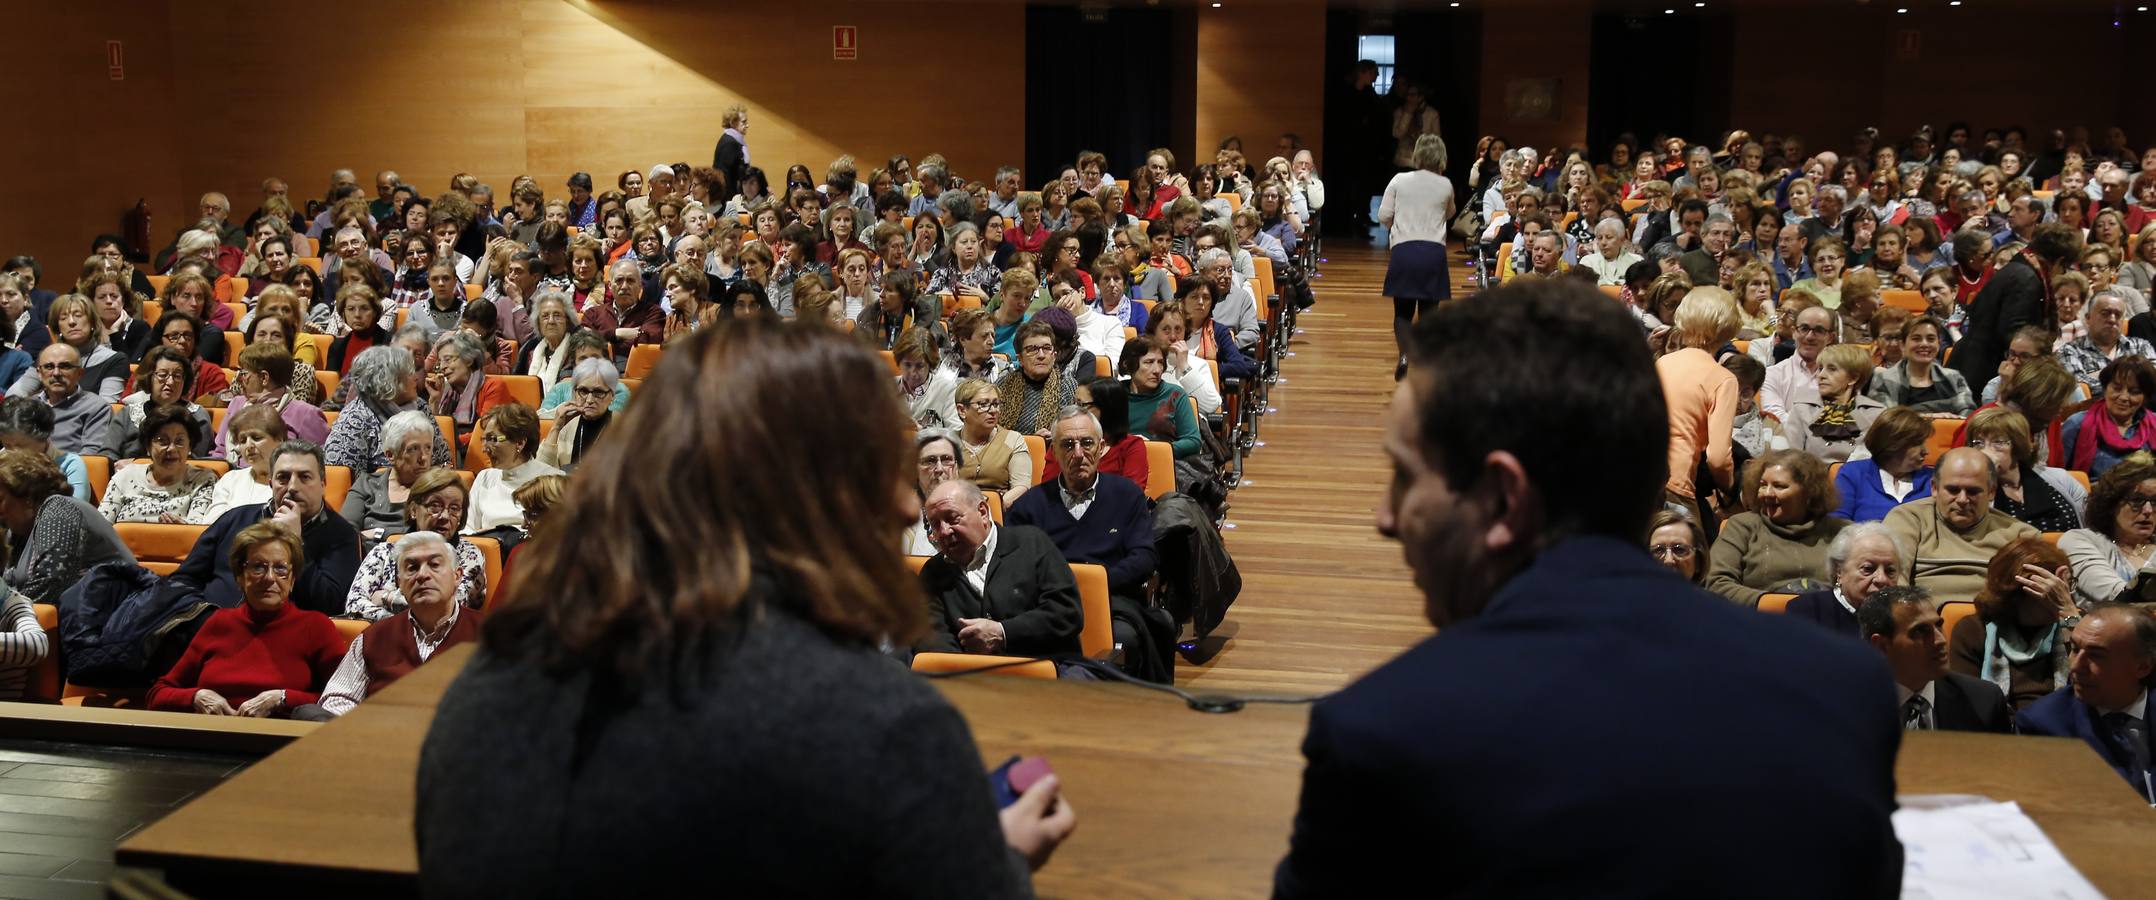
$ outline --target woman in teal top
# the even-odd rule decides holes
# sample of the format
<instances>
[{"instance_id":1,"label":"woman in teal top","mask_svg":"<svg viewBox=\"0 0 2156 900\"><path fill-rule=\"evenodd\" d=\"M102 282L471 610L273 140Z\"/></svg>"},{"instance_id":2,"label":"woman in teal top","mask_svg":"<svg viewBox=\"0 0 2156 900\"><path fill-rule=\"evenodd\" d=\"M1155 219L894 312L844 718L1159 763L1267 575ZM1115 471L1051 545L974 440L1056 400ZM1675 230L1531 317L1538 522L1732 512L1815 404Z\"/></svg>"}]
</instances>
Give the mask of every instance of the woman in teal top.
<instances>
[{"instance_id":1,"label":"woman in teal top","mask_svg":"<svg viewBox=\"0 0 2156 900\"><path fill-rule=\"evenodd\" d=\"M609 358L607 348L603 340L589 332L580 331L570 335L566 340L570 356L560 371L564 373L572 372L585 358ZM574 378L562 377L545 393L537 413L541 419L554 419L560 407L571 399ZM617 384L614 390L614 397L609 407L610 412L618 413L624 409L631 395L627 385Z\"/></svg>"},{"instance_id":2,"label":"woman in teal top","mask_svg":"<svg viewBox=\"0 0 2156 900\"><path fill-rule=\"evenodd\" d=\"M1164 383L1165 347L1152 336L1140 336L1125 343L1120 359L1120 372L1130 380L1129 411L1129 432L1149 438L1170 441L1176 460L1196 457L1203 448L1195 412L1185 393L1180 388Z\"/></svg>"}]
</instances>

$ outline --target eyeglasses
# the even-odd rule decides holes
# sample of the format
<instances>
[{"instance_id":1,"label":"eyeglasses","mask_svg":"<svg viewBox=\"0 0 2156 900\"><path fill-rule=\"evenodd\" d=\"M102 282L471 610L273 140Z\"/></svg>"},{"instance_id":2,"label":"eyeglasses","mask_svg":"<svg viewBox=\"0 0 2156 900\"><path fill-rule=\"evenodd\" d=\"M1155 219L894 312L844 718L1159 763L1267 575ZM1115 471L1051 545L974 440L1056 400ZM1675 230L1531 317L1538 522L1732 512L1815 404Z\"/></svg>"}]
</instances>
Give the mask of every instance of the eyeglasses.
<instances>
[{"instance_id":1,"label":"eyeglasses","mask_svg":"<svg viewBox=\"0 0 2156 900\"><path fill-rule=\"evenodd\" d=\"M191 442L184 436L176 437L164 435L160 435L153 438L150 443L153 448L168 447L186 447Z\"/></svg>"},{"instance_id":2,"label":"eyeglasses","mask_svg":"<svg viewBox=\"0 0 2156 900\"><path fill-rule=\"evenodd\" d=\"M493 444L505 442L509 439L500 434L483 434L481 440L483 444Z\"/></svg>"},{"instance_id":3,"label":"eyeglasses","mask_svg":"<svg viewBox=\"0 0 2156 900\"><path fill-rule=\"evenodd\" d=\"M2142 496L2131 496L2122 501L2122 507L2130 510L2137 509L2151 511L2156 511L2156 497Z\"/></svg>"},{"instance_id":4,"label":"eyeglasses","mask_svg":"<svg viewBox=\"0 0 2156 900\"><path fill-rule=\"evenodd\" d=\"M1671 544L1656 544L1649 548L1650 554L1661 559L1686 560L1692 558L1696 550L1690 543L1673 543Z\"/></svg>"},{"instance_id":5,"label":"eyeglasses","mask_svg":"<svg viewBox=\"0 0 2156 900\"><path fill-rule=\"evenodd\" d=\"M573 391L576 396L580 397L597 399L610 397L613 392L603 387L576 387Z\"/></svg>"},{"instance_id":6,"label":"eyeglasses","mask_svg":"<svg viewBox=\"0 0 2156 900\"><path fill-rule=\"evenodd\" d=\"M970 405L975 409L982 412L992 412L1000 410L1002 405L1000 400L979 400Z\"/></svg>"},{"instance_id":7,"label":"eyeglasses","mask_svg":"<svg viewBox=\"0 0 2156 900\"><path fill-rule=\"evenodd\" d=\"M1977 439L1973 438L1969 440L1968 446L1974 448L1982 450L1993 450L2012 451L2013 443L2007 438Z\"/></svg>"},{"instance_id":8,"label":"eyeglasses","mask_svg":"<svg viewBox=\"0 0 2156 900\"><path fill-rule=\"evenodd\" d=\"M289 565L281 563L271 564L258 562L249 564L245 569L247 574L254 577L259 577L270 574L282 578L290 576L292 571Z\"/></svg>"},{"instance_id":9,"label":"eyeglasses","mask_svg":"<svg viewBox=\"0 0 2156 900\"><path fill-rule=\"evenodd\" d=\"M957 458L946 454L921 458L918 462L919 468L931 470L948 467L955 467L958 463Z\"/></svg>"},{"instance_id":10,"label":"eyeglasses","mask_svg":"<svg viewBox=\"0 0 2156 900\"><path fill-rule=\"evenodd\" d=\"M1054 353L1054 348L1052 344L1050 345L1032 345L1022 348L1021 354L1029 356L1048 355Z\"/></svg>"},{"instance_id":11,"label":"eyeglasses","mask_svg":"<svg viewBox=\"0 0 2156 900\"><path fill-rule=\"evenodd\" d=\"M184 382L184 373L179 372L161 371L151 375L151 380L156 383L179 383ZM249 373L245 370L241 370L240 374L243 376Z\"/></svg>"},{"instance_id":12,"label":"eyeglasses","mask_svg":"<svg viewBox=\"0 0 2156 900\"><path fill-rule=\"evenodd\" d=\"M81 368L80 364L68 362L58 362L54 363L39 364L39 371L50 372L58 372L73 371Z\"/></svg>"},{"instance_id":13,"label":"eyeglasses","mask_svg":"<svg viewBox=\"0 0 2156 900\"><path fill-rule=\"evenodd\" d=\"M445 502L428 502L423 505L423 509L431 515L461 515L465 508L463 503Z\"/></svg>"},{"instance_id":14,"label":"eyeglasses","mask_svg":"<svg viewBox=\"0 0 2156 900\"><path fill-rule=\"evenodd\" d=\"M1831 329L1824 326L1810 325L1798 325L1795 330L1798 334L1813 335L1825 335L1831 333Z\"/></svg>"},{"instance_id":15,"label":"eyeglasses","mask_svg":"<svg viewBox=\"0 0 2156 900\"><path fill-rule=\"evenodd\" d=\"M1084 438L1070 438L1058 439L1054 445L1059 449L1065 451L1080 449L1090 451L1099 445L1099 439L1086 437Z\"/></svg>"}]
</instances>

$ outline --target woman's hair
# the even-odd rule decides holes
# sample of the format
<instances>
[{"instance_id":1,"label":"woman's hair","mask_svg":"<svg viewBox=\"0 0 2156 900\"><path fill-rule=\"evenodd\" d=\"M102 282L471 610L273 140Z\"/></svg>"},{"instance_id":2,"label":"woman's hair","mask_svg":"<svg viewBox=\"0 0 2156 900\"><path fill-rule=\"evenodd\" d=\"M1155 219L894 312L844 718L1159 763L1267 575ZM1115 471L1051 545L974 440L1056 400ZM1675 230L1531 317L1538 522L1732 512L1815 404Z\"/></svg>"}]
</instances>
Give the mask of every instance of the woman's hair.
<instances>
[{"instance_id":1,"label":"woman's hair","mask_svg":"<svg viewBox=\"0 0 2156 900\"><path fill-rule=\"evenodd\" d=\"M1814 239L1810 246L1806 251L1805 259L1810 260L1816 260L1819 253L1827 250L1831 250L1841 254L1846 262L1848 255L1847 246L1839 239L1830 235L1823 235Z\"/></svg>"},{"instance_id":2,"label":"woman's hair","mask_svg":"<svg viewBox=\"0 0 2156 900\"><path fill-rule=\"evenodd\" d=\"M464 361L469 368L476 372L482 368L487 358L486 350L477 337L463 330L454 330L441 333L433 342L433 349L438 357L445 353Z\"/></svg>"},{"instance_id":3,"label":"woman's hair","mask_svg":"<svg viewBox=\"0 0 2156 900\"><path fill-rule=\"evenodd\" d=\"M1091 396L1095 414L1104 429L1106 442L1110 446L1120 442L1129 434L1129 386L1120 379L1111 376L1093 378L1083 383Z\"/></svg>"},{"instance_id":4,"label":"woman's hair","mask_svg":"<svg viewBox=\"0 0 2156 900\"><path fill-rule=\"evenodd\" d=\"M399 346L379 345L363 350L354 360L346 380L351 383L351 394L385 404L393 401L405 378L413 374L416 368L411 352Z\"/></svg>"},{"instance_id":5,"label":"woman's hair","mask_svg":"<svg viewBox=\"0 0 2156 900\"><path fill-rule=\"evenodd\" d=\"M444 467L437 467L424 470L409 487L404 512L405 523L414 530L418 530L418 515L423 508L425 499L441 491L453 489L459 493L463 503L469 506L469 495L462 478L456 470Z\"/></svg>"},{"instance_id":6,"label":"woman's hair","mask_svg":"<svg viewBox=\"0 0 2156 900\"><path fill-rule=\"evenodd\" d=\"M175 310L167 310L160 317L153 330L154 334L160 339L168 333L174 324L184 324L190 327L195 336L194 353L198 359L202 348L201 342L208 328L204 320L193 314ZM188 366L193 367L192 360Z\"/></svg>"},{"instance_id":7,"label":"woman's hair","mask_svg":"<svg viewBox=\"0 0 2156 900\"><path fill-rule=\"evenodd\" d=\"M610 392L619 387L619 373L611 361L603 358L588 358L576 364L572 372L571 381L572 386L588 378L597 377Z\"/></svg>"},{"instance_id":8,"label":"woman's hair","mask_svg":"<svg viewBox=\"0 0 2156 900\"><path fill-rule=\"evenodd\" d=\"M2115 382L2122 383L2139 391L2146 397L2156 396L2156 365L2141 356L2122 356L2108 363L2099 373L2098 385L2107 387Z\"/></svg>"},{"instance_id":9,"label":"woman's hair","mask_svg":"<svg viewBox=\"0 0 2156 900\"><path fill-rule=\"evenodd\" d=\"M939 358L936 341L931 332L922 327L911 327L902 333L892 349L896 361L903 362L910 359L919 361L930 366L935 365Z\"/></svg>"},{"instance_id":10,"label":"woman's hair","mask_svg":"<svg viewBox=\"0 0 2156 900\"><path fill-rule=\"evenodd\" d=\"M490 426L498 430L502 436L519 447L521 455L528 459L535 455L540 441L539 420L531 408L521 403L512 402L494 407L481 417L478 424L482 430Z\"/></svg>"},{"instance_id":11,"label":"woman's hair","mask_svg":"<svg viewBox=\"0 0 2156 900\"><path fill-rule=\"evenodd\" d=\"M1691 288L1678 306L1673 326L1684 346L1717 351L1737 335L1740 325L1740 310L1731 293L1718 287L1704 286Z\"/></svg>"},{"instance_id":12,"label":"woman's hair","mask_svg":"<svg viewBox=\"0 0 2156 900\"><path fill-rule=\"evenodd\" d=\"M168 360L180 366L182 376L182 397L193 397L197 368L193 360L169 346L159 343L152 346L135 367L135 380L138 386L146 390L150 383L158 362Z\"/></svg>"},{"instance_id":13,"label":"woman's hair","mask_svg":"<svg viewBox=\"0 0 2156 900\"><path fill-rule=\"evenodd\" d=\"M54 299L48 307L46 318L57 337L59 323L65 313L74 312L84 316L97 343L105 343L109 338L109 333L90 300L81 294L63 294ZM168 308L164 315L168 316L176 314Z\"/></svg>"},{"instance_id":14,"label":"woman's hair","mask_svg":"<svg viewBox=\"0 0 2156 900\"><path fill-rule=\"evenodd\" d=\"M336 295L334 310L341 316L347 306L355 302L362 303L372 308L376 314L376 326L380 327L383 310L380 293L374 288L362 282L352 281L341 283Z\"/></svg>"},{"instance_id":15,"label":"woman's hair","mask_svg":"<svg viewBox=\"0 0 2156 900\"><path fill-rule=\"evenodd\" d=\"M1747 509L1756 507L1758 486L1768 469L1778 467L1787 469L1795 482L1804 493L1807 501L1806 518L1815 521L1840 507L1840 499L1825 462L1817 456L1795 449L1770 450L1745 465L1741 483L1742 499Z\"/></svg>"},{"instance_id":16,"label":"woman's hair","mask_svg":"<svg viewBox=\"0 0 2156 900\"><path fill-rule=\"evenodd\" d=\"M279 410L273 404L250 404L229 416L226 423L229 434L235 438L249 430L261 431L273 439L281 442L289 436L289 432Z\"/></svg>"},{"instance_id":17,"label":"woman's hair","mask_svg":"<svg viewBox=\"0 0 2156 900\"><path fill-rule=\"evenodd\" d=\"M304 552L300 537L274 522L264 520L243 529L235 536L229 557L231 571L238 574L244 571L256 548L273 543L282 545L290 555L288 564L295 579L304 565Z\"/></svg>"},{"instance_id":18,"label":"woman's hair","mask_svg":"<svg viewBox=\"0 0 2156 900\"><path fill-rule=\"evenodd\" d=\"M2028 467L2033 461L2033 439L2027 419L2020 413L2007 407L1994 405L1979 410L1967 420L1965 431L1966 439L1973 445L1977 442L2004 438L2010 445L2010 456L2017 467Z\"/></svg>"},{"instance_id":19,"label":"woman's hair","mask_svg":"<svg viewBox=\"0 0 2156 900\"><path fill-rule=\"evenodd\" d=\"M2156 478L2156 462L2136 453L2109 469L2091 486L2087 501L2084 522L2088 527L2107 537L2115 539L2116 516L2119 508L2141 483Z\"/></svg>"},{"instance_id":20,"label":"woman's hair","mask_svg":"<svg viewBox=\"0 0 2156 900\"><path fill-rule=\"evenodd\" d=\"M1692 581L1696 584L1703 584L1707 568L1704 557L1708 549L1708 544L1703 530L1699 523L1691 517L1671 509L1663 508L1650 519L1644 538L1647 544L1651 544L1654 533L1665 527L1679 525L1686 527L1693 547L1695 563Z\"/></svg>"},{"instance_id":21,"label":"woman's hair","mask_svg":"<svg viewBox=\"0 0 2156 900\"><path fill-rule=\"evenodd\" d=\"M969 404L977 397L982 394L997 394L997 387L992 383L982 378L971 378L960 383L954 391L954 400L959 405Z\"/></svg>"},{"instance_id":22,"label":"woman's hair","mask_svg":"<svg viewBox=\"0 0 2156 900\"><path fill-rule=\"evenodd\" d=\"M280 313L258 314L248 327L247 337L250 342L247 346L252 347L261 324L270 320L282 324L284 335L281 344L288 355L295 349L298 336L298 324L289 317ZM472 304L472 306L482 306L491 307L492 304Z\"/></svg>"},{"instance_id":23,"label":"woman's hair","mask_svg":"<svg viewBox=\"0 0 2156 900\"><path fill-rule=\"evenodd\" d=\"M418 410L409 410L392 415L380 428L381 452L393 458L404 444L413 436L432 436L438 429L438 425L432 416Z\"/></svg>"},{"instance_id":24,"label":"woman's hair","mask_svg":"<svg viewBox=\"0 0 2156 900\"><path fill-rule=\"evenodd\" d=\"M190 449L201 439L203 424L192 415L184 404L174 403L147 407L139 431L145 448L154 436L166 426L174 424L182 426L187 436L187 444Z\"/></svg>"},{"instance_id":25,"label":"woman's hair","mask_svg":"<svg viewBox=\"0 0 2156 900\"><path fill-rule=\"evenodd\" d=\"M1852 344L1834 344L1823 349L1816 360L1821 366L1832 364L1849 374L1856 394L1864 394L1874 368L1870 352L1860 345Z\"/></svg>"},{"instance_id":26,"label":"woman's hair","mask_svg":"<svg viewBox=\"0 0 2156 900\"><path fill-rule=\"evenodd\" d=\"M544 475L532 479L514 491L511 497L525 513L527 521L545 514L558 505L569 481L563 475Z\"/></svg>"},{"instance_id":27,"label":"woman's hair","mask_svg":"<svg viewBox=\"0 0 2156 900\"><path fill-rule=\"evenodd\" d=\"M1932 436L1932 425L1921 414L1907 406L1897 405L1883 410L1864 434L1863 443L1874 459L1896 459L1911 449L1924 446Z\"/></svg>"},{"instance_id":28,"label":"woman's hair","mask_svg":"<svg viewBox=\"0 0 2156 900\"><path fill-rule=\"evenodd\" d=\"M905 448L903 408L894 403L801 405L801 396L869 397L890 392L888 365L851 338L820 329L789 328L767 319L749 319L727 328L701 330L671 346L642 390L637 409L614 426L626 434L594 445L569 492L577 522L549 516L536 530L533 570L521 573L482 636L489 650L510 659L533 659L553 673L590 672L601 694L634 695L650 679L688 693L707 654L727 652L723 637L755 620L754 599L808 619L831 639L869 648L880 642L909 644L926 624L921 587L896 550L896 534L906 517L892 485L906 482L915 467ZM700 459L663 479L650 478L647 459Z\"/></svg>"},{"instance_id":29,"label":"woman's hair","mask_svg":"<svg viewBox=\"0 0 2156 900\"><path fill-rule=\"evenodd\" d=\"M2054 415L2062 409L2075 392L2079 383L2054 356L2047 353L2021 363L2013 377L2001 386L1999 400L2014 406L2025 414L2035 411L2051 411ZM2031 418L2031 430L2049 427L2050 421L2038 422ZM2039 343L2048 350L2048 339Z\"/></svg>"},{"instance_id":30,"label":"woman's hair","mask_svg":"<svg viewBox=\"0 0 2156 900\"><path fill-rule=\"evenodd\" d=\"M22 450L0 451L0 490L19 498L36 507L52 496L70 493L72 488L56 464L48 455ZM16 397L7 401L12 405Z\"/></svg>"},{"instance_id":31,"label":"woman's hair","mask_svg":"<svg viewBox=\"0 0 2156 900\"><path fill-rule=\"evenodd\" d=\"M1979 621L1988 624L2015 624L2018 620L2016 607L2022 604L2050 602L2028 593L2019 582L2026 565L2036 565L2050 572L2070 565L2064 551L2040 536L2027 536L2011 542L1996 552L1987 567L1983 585L1974 598ZM2107 472L2106 480L2121 468L2123 464ZM2092 491L2090 502L2093 515L2096 496Z\"/></svg>"}]
</instances>

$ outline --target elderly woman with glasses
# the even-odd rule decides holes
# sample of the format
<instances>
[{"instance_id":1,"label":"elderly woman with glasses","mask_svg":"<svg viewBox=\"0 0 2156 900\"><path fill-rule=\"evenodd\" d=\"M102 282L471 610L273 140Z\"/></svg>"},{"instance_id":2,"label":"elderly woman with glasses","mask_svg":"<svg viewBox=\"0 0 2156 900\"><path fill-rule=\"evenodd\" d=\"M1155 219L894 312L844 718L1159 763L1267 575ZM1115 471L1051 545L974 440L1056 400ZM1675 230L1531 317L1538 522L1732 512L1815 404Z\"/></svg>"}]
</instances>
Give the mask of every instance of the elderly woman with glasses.
<instances>
[{"instance_id":1,"label":"elderly woman with glasses","mask_svg":"<svg viewBox=\"0 0 2156 900\"><path fill-rule=\"evenodd\" d=\"M429 411L434 415L450 417L454 425L456 446L465 446L480 417L493 408L512 401L506 382L488 377L484 370L490 358L480 337L460 329L442 334L433 341L432 367L426 378Z\"/></svg>"},{"instance_id":2,"label":"elderly woman with glasses","mask_svg":"<svg viewBox=\"0 0 2156 900\"><path fill-rule=\"evenodd\" d=\"M608 348L604 339L587 331L579 331L571 334L565 343L568 358L561 366L559 376L543 396L537 414L542 419L556 419L572 399L573 375L575 368L587 359L608 359ZM625 408L629 398L628 389L617 382L616 394L609 408L616 413Z\"/></svg>"},{"instance_id":3,"label":"elderly woman with glasses","mask_svg":"<svg viewBox=\"0 0 2156 900\"><path fill-rule=\"evenodd\" d=\"M952 432L935 428L924 428L914 435L918 494L924 501L936 486L957 477L963 454L959 440ZM904 539L904 552L911 556L931 556L937 554L937 548L928 536L923 522L917 520L908 527Z\"/></svg>"},{"instance_id":4,"label":"elderly woman with glasses","mask_svg":"<svg viewBox=\"0 0 2156 900\"><path fill-rule=\"evenodd\" d=\"M404 531L407 525L405 510L410 491L424 473L435 467L431 462L432 446L437 438L438 425L433 418L420 411L404 411L393 416L379 429L386 465L356 474L340 512L368 546Z\"/></svg>"},{"instance_id":5,"label":"elderly woman with glasses","mask_svg":"<svg viewBox=\"0 0 2156 900\"><path fill-rule=\"evenodd\" d=\"M403 510L404 534L428 532L444 536L454 548L459 574L454 600L465 606L479 608L488 596L484 555L477 547L457 534L465 518L468 494L458 473L448 469L430 469L421 474L411 489ZM395 614L408 605L398 586L393 542L387 540L374 546L360 564L346 599L346 615L374 622Z\"/></svg>"},{"instance_id":6,"label":"elderly woman with glasses","mask_svg":"<svg viewBox=\"0 0 2156 900\"><path fill-rule=\"evenodd\" d=\"M510 403L494 408L481 418L477 434L490 465L475 476L463 531L466 535L487 535L503 541L505 547L514 546L527 532L525 510L516 502L515 493L525 484L539 477L564 474L559 470L535 459L541 440L539 420L530 408L520 403Z\"/></svg>"},{"instance_id":7,"label":"elderly woman with glasses","mask_svg":"<svg viewBox=\"0 0 2156 900\"><path fill-rule=\"evenodd\" d=\"M136 391L122 398L121 408L113 417L113 444L123 459L148 455L146 419L152 409L171 406L182 409L195 423L189 430L201 440L189 448L189 456L208 457L213 451L210 413L192 400L195 372L193 365L179 350L169 346L151 347L136 370Z\"/></svg>"},{"instance_id":8,"label":"elderly woman with glasses","mask_svg":"<svg viewBox=\"0 0 2156 900\"><path fill-rule=\"evenodd\" d=\"M573 471L607 427L615 421L612 403L621 385L618 373L611 361L603 358L591 358L578 363L571 378L571 399L559 412L555 428L540 445L537 460L564 472Z\"/></svg>"},{"instance_id":9,"label":"elderly woman with glasses","mask_svg":"<svg viewBox=\"0 0 2156 900\"><path fill-rule=\"evenodd\" d=\"M984 490L1000 492L1008 505L1033 485L1034 462L1023 436L1000 425L1004 401L993 384L977 378L960 383L955 394L961 426L958 434L962 451L958 474Z\"/></svg>"},{"instance_id":10,"label":"elderly woman with glasses","mask_svg":"<svg viewBox=\"0 0 2156 900\"><path fill-rule=\"evenodd\" d=\"M109 522L148 522L164 524L208 525L212 520L209 513L217 477L208 470L189 464L189 449L197 444L206 429L182 405L160 405L149 410L140 424L141 442L147 447L148 464L129 463L113 476L99 507Z\"/></svg>"},{"instance_id":11,"label":"elderly woman with glasses","mask_svg":"<svg viewBox=\"0 0 2156 900\"><path fill-rule=\"evenodd\" d=\"M2111 602L2148 603L2156 600L2156 463L2139 457L2117 464L2092 486L2087 499L2086 527L2069 530L2057 540L2072 565L2076 604L2084 608L2096 603Z\"/></svg>"},{"instance_id":12,"label":"elderly woman with glasses","mask_svg":"<svg viewBox=\"0 0 2156 900\"><path fill-rule=\"evenodd\" d=\"M357 472L372 472L389 464L389 452L383 440L383 424L398 413L420 409L419 392L421 376L411 351L399 346L377 346L364 351L354 363L350 379L350 397L331 428L325 448L326 464L346 466ZM452 466L454 458L445 439L437 433L433 439L432 464L440 466Z\"/></svg>"},{"instance_id":13,"label":"elderly woman with glasses","mask_svg":"<svg viewBox=\"0 0 2156 900\"><path fill-rule=\"evenodd\" d=\"M288 435L317 444L326 439L330 428L320 408L298 397L292 387L299 366L280 343L268 342L252 343L240 353L234 384L238 394L227 407L227 430L216 435L212 456L238 464L240 454L227 440L230 424L240 411L255 405L263 405L275 410L285 424ZM281 317L271 316L256 321L262 327L289 322ZM313 384L310 371L308 384Z\"/></svg>"},{"instance_id":14,"label":"elderly woman with glasses","mask_svg":"<svg viewBox=\"0 0 2156 900\"><path fill-rule=\"evenodd\" d=\"M1691 517L1675 510L1665 508L1657 512L1650 522L1647 535L1647 548L1650 555L1659 563L1696 585L1703 583L1705 572L1704 560L1708 544L1701 526Z\"/></svg>"},{"instance_id":15,"label":"elderly woman with glasses","mask_svg":"<svg viewBox=\"0 0 2156 900\"><path fill-rule=\"evenodd\" d=\"M320 612L299 608L290 599L296 577L304 564L301 538L273 522L263 521L242 530L234 540L230 562L240 581L243 604L211 613L180 659L150 690L146 705L154 710L257 717L285 716L293 708L314 702L342 659L348 644L334 624Z\"/></svg>"}]
</instances>

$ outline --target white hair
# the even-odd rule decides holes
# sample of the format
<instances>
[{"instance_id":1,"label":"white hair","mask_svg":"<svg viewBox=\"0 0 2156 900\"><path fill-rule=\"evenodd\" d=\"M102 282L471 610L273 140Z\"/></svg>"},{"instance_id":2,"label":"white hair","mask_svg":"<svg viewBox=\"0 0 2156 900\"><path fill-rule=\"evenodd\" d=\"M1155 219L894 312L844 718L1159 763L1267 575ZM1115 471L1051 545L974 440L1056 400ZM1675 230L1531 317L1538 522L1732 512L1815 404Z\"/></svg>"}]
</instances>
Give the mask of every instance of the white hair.
<instances>
[{"instance_id":1,"label":"white hair","mask_svg":"<svg viewBox=\"0 0 2156 900\"><path fill-rule=\"evenodd\" d=\"M414 531L406 534L392 544L392 571L401 571L403 559L412 551L423 546L439 546L452 561L456 560L455 550L444 535L431 531Z\"/></svg>"},{"instance_id":2,"label":"white hair","mask_svg":"<svg viewBox=\"0 0 2156 900\"><path fill-rule=\"evenodd\" d=\"M1866 522L1848 526L1837 533L1830 543L1828 550L1827 580L1836 582L1840 569L1853 551L1858 541L1868 537L1885 537L1893 547L1899 566L1905 570L1909 569L1913 556L1913 551L1908 541L1885 526L1883 522Z\"/></svg>"}]
</instances>

